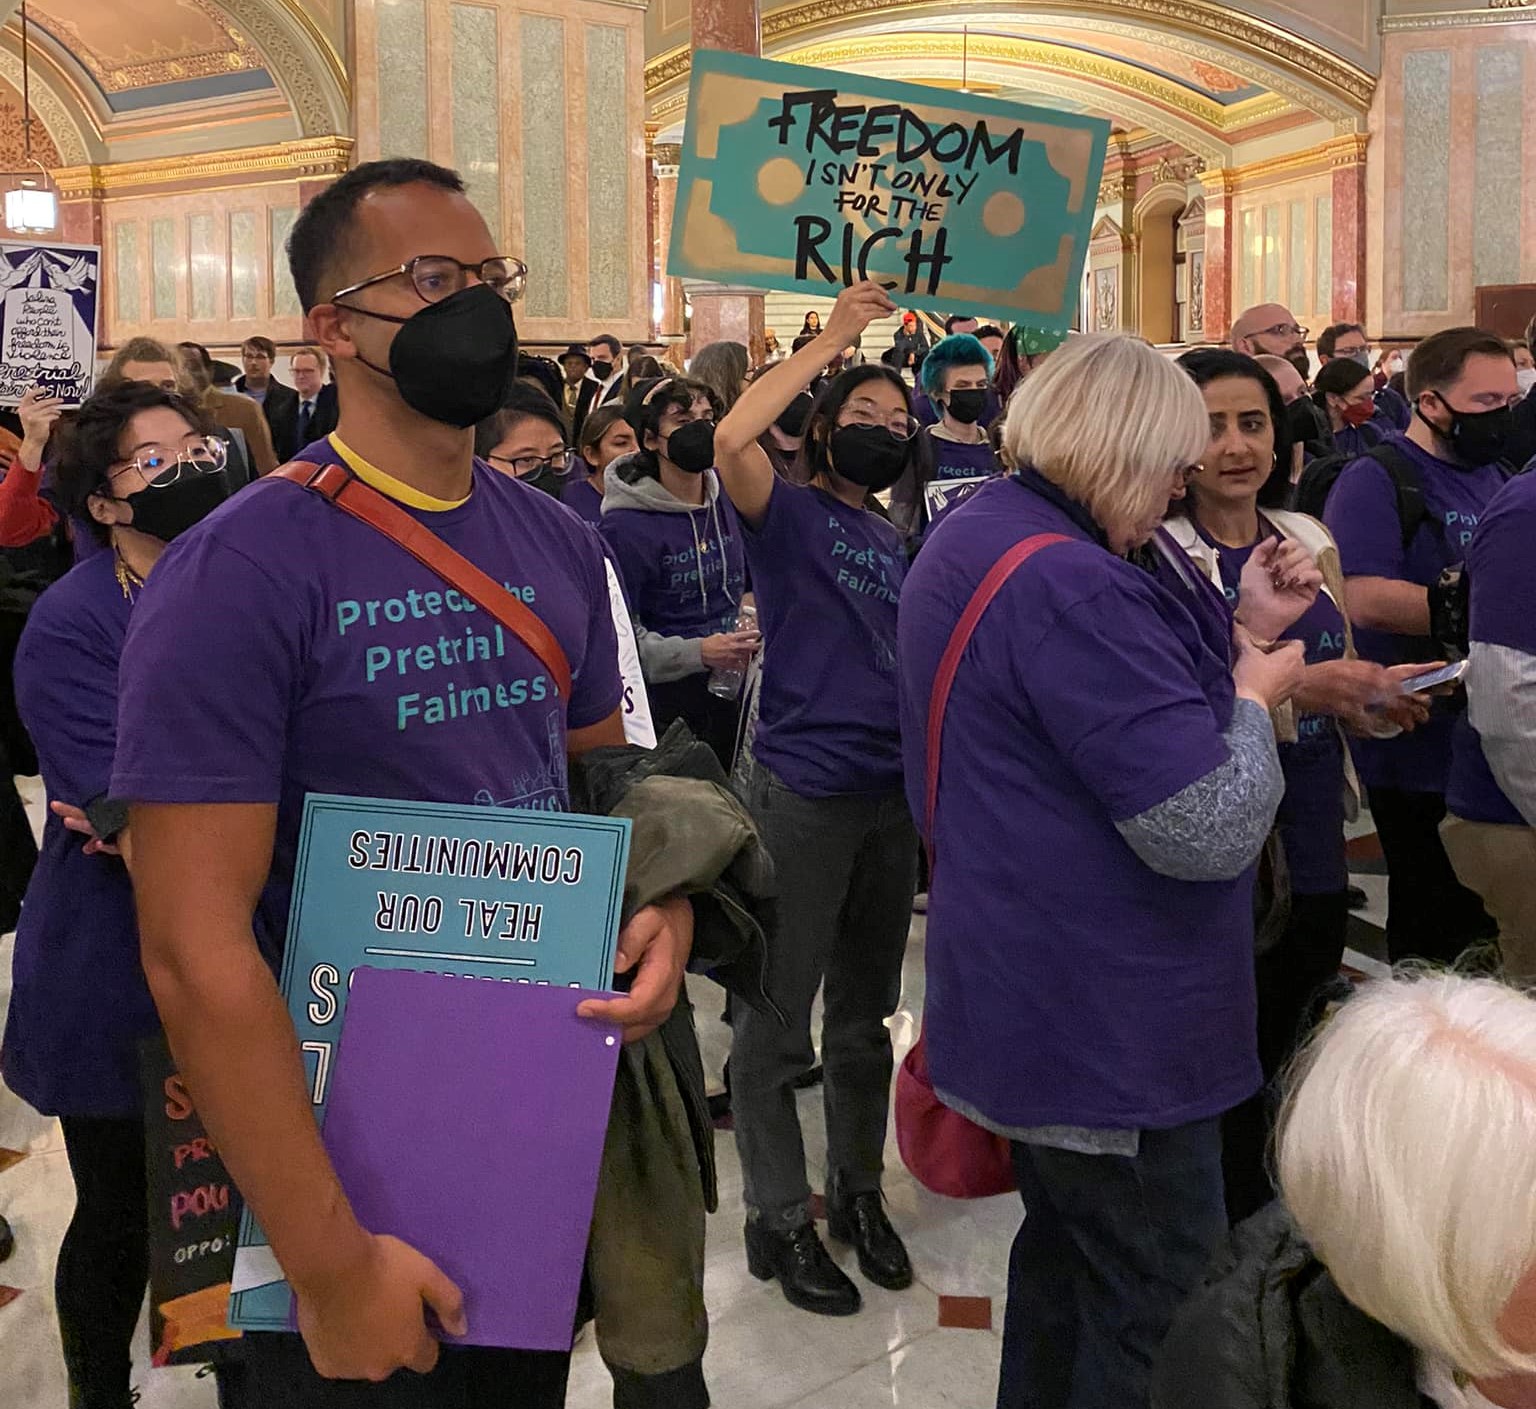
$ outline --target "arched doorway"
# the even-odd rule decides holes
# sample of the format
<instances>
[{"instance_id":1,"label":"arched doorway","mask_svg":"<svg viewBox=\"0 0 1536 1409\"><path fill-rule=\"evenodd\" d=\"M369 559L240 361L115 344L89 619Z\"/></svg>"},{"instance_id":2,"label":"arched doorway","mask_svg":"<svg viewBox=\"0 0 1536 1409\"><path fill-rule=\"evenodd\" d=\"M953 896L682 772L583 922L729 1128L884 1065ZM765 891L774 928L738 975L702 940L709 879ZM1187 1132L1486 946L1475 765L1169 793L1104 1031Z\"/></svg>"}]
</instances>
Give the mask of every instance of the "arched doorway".
<instances>
[{"instance_id":1,"label":"arched doorway","mask_svg":"<svg viewBox=\"0 0 1536 1409\"><path fill-rule=\"evenodd\" d=\"M1180 327L1180 306L1184 273L1178 238L1179 224L1188 203L1184 185L1164 182L1148 192L1137 205L1134 228L1137 255L1138 325L1141 336L1158 345L1183 341L1186 330Z\"/></svg>"}]
</instances>

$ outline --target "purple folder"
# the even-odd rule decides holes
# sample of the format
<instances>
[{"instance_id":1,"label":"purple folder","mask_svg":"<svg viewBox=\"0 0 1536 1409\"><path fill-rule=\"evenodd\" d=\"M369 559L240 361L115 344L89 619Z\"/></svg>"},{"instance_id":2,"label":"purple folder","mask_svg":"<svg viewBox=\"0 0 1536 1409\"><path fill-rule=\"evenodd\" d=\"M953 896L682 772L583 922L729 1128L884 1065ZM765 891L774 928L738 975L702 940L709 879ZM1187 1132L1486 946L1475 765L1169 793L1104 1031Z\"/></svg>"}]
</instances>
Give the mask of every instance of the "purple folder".
<instances>
[{"instance_id":1,"label":"purple folder","mask_svg":"<svg viewBox=\"0 0 1536 1409\"><path fill-rule=\"evenodd\" d=\"M433 1259L464 1291L469 1332L465 1344L537 1350L569 1350L621 1040L616 1026L576 1017L579 1000L613 995L412 971L359 968L354 975L324 1126L324 1142L361 1224L372 1232L396 1235Z\"/></svg>"}]
</instances>

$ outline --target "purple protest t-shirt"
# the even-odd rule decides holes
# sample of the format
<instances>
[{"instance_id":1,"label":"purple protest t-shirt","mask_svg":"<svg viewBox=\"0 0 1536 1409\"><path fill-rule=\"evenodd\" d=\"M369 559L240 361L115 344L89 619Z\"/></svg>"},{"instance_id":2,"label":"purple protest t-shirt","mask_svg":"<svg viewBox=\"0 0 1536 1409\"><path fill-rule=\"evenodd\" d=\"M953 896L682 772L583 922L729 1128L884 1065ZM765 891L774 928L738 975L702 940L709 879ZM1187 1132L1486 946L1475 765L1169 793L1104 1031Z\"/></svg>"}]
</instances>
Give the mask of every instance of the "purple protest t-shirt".
<instances>
[{"instance_id":1,"label":"purple protest t-shirt","mask_svg":"<svg viewBox=\"0 0 1536 1409\"><path fill-rule=\"evenodd\" d=\"M1536 472L1529 472L1510 481L1488 505L1465 558L1471 586L1470 641L1536 655L1536 592L1532 589L1536 558ZM1498 785L1485 758L1481 741L1465 712L1456 722L1447 806L1453 814L1470 821L1519 826L1528 824L1524 816Z\"/></svg>"},{"instance_id":2,"label":"purple protest t-shirt","mask_svg":"<svg viewBox=\"0 0 1536 1409\"><path fill-rule=\"evenodd\" d=\"M85 839L48 814L38 863L28 886L17 931L11 1001L0 1056L0 1066L9 1087L46 1115L142 1117L137 1048L141 1038L159 1031L159 1020L141 968L131 885L123 861L113 856L84 854ZM82 806L107 794L113 763L120 654L132 610L115 574L115 555L101 551L72 570L46 591L32 608L15 657L14 674L18 711L36 746L49 799Z\"/></svg>"},{"instance_id":3,"label":"purple protest t-shirt","mask_svg":"<svg viewBox=\"0 0 1536 1409\"><path fill-rule=\"evenodd\" d=\"M756 529L746 526L746 541L764 641L763 669L754 757L795 793L812 798L901 787L902 769L897 707L896 654L897 607L906 559L896 529L873 512L850 507L819 488L793 485L776 478L766 514Z\"/></svg>"},{"instance_id":4,"label":"purple protest t-shirt","mask_svg":"<svg viewBox=\"0 0 1536 1409\"><path fill-rule=\"evenodd\" d=\"M1429 454L1403 436L1391 436L1384 442L1412 460L1419 470L1429 520L1417 527L1405 552L1394 484L1385 467L1367 456L1345 468L1329 496L1324 519L1339 546L1342 568L1347 577L1375 577L1410 582L1427 588L1435 583L1444 569L1464 560L1481 512L1506 479L1495 465L1468 469ZM1453 717L1442 712L1411 733L1388 740L1362 739L1354 742L1362 779L1368 786L1431 793L1444 793L1449 772ZM1432 655L1428 641L1358 627L1354 637L1361 657L1391 666Z\"/></svg>"},{"instance_id":5,"label":"purple protest t-shirt","mask_svg":"<svg viewBox=\"0 0 1536 1409\"><path fill-rule=\"evenodd\" d=\"M527 647L403 549L312 493L282 480L259 480L169 547L135 613L123 655L113 796L137 802L278 804L272 875L255 918L257 937L273 962L282 949L303 799L309 792L552 810L567 807L566 731L597 725L620 707L621 680L603 556L593 532L549 496L476 461L470 499L447 511L406 510L466 558L519 596L556 636L572 668L572 696L564 712L545 668ZM327 464L338 460L329 442L318 442L299 458Z\"/></svg>"},{"instance_id":6,"label":"purple protest t-shirt","mask_svg":"<svg viewBox=\"0 0 1536 1409\"><path fill-rule=\"evenodd\" d=\"M561 502L578 514L582 519L595 527L600 526L602 519L602 504L603 496L591 479L587 478L566 485L560 494Z\"/></svg>"},{"instance_id":7,"label":"purple protest t-shirt","mask_svg":"<svg viewBox=\"0 0 1536 1409\"><path fill-rule=\"evenodd\" d=\"M909 573L900 611L901 710L908 800L921 820L925 792L927 718L934 677L958 620L983 577L1010 547L1037 534L1063 534L1073 541L1042 549L1007 581L976 629L954 683L946 719L928 923L925 1027L934 1086L1004 1127L1166 1128L1222 1113L1258 1090L1251 871L1231 882L1185 883L1160 875L1140 861L1115 826L1176 794L1229 759L1223 734L1234 713L1229 616L1207 582L1204 599L1173 590L1097 542L1077 514L1010 477L983 487L936 529Z\"/></svg>"},{"instance_id":8,"label":"purple protest t-shirt","mask_svg":"<svg viewBox=\"0 0 1536 1409\"><path fill-rule=\"evenodd\" d=\"M741 522L723 491L714 502L682 513L611 507L601 517L599 530L618 562L634 616L651 633L693 640L733 629L747 583Z\"/></svg>"},{"instance_id":9,"label":"purple protest t-shirt","mask_svg":"<svg viewBox=\"0 0 1536 1409\"><path fill-rule=\"evenodd\" d=\"M1277 746L1287 786L1277 818L1285 850L1293 889L1299 894L1320 895L1342 892L1349 884L1345 846L1344 747L1335 720L1323 714L1301 714L1296 721L1298 740ZM1326 591L1320 591L1314 604L1282 634L1284 639L1302 641L1308 666L1345 658L1346 644L1343 613ZM1216 550L1223 590L1234 611L1238 602L1241 576L1257 544L1237 549L1214 541L1196 525L1197 532Z\"/></svg>"},{"instance_id":10,"label":"purple protest t-shirt","mask_svg":"<svg viewBox=\"0 0 1536 1409\"><path fill-rule=\"evenodd\" d=\"M929 430L929 450L933 460L932 480L943 480L995 475L999 472L1000 466L989 441L967 444L950 440Z\"/></svg>"}]
</instances>

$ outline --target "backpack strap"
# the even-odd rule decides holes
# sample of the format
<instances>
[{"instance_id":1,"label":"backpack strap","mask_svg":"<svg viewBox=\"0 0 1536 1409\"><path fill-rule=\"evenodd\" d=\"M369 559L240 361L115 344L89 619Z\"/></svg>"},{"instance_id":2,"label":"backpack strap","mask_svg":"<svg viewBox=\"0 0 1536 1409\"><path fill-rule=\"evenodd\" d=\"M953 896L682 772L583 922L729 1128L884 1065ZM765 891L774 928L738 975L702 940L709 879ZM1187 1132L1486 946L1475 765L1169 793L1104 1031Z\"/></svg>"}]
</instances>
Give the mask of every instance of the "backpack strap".
<instances>
[{"instance_id":1,"label":"backpack strap","mask_svg":"<svg viewBox=\"0 0 1536 1409\"><path fill-rule=\"evenodd\" d=\"M1426 504L1422 478L1418 466L1391 442L1385 442L1367 451L1367 457L1374 460L1386 470L1394 486L1404 549L1408 548L1420 527L1427 522L1432 526L1438 527Z\"/></svg>"},{"instance_id":2,"label":"backpack strap","mask_svg":"<svg viewBox=\"0 0 1536 1409\"><path fill-rule=\"evenodd\" d=\"M1051 545L1073 541L1062 534L1039 534L1023 540L1012 547L994 564L975 591L954 629L941 659L931 692L926 739L925 803L923 825L931 866L935 860L934 825L937 804L944 721L950 695L963 655L982 617L1012 574L1039 551Z\"/></svg>"},{"instance_id":3,"label":"backpack strap","mask_svg":"<svg viewBox=\"0 0 1536 1409\"><path fill-rule=\"evenodd\" d=\"M270 477L284 479L320 496L392 541L497 620L537 657L555 684L564 707L569 708L572 679L568 658L551 630L528 606L446 543L396 503L361 480L346 465L295 461L272 472Z\"/></svg>"}]
</instances>

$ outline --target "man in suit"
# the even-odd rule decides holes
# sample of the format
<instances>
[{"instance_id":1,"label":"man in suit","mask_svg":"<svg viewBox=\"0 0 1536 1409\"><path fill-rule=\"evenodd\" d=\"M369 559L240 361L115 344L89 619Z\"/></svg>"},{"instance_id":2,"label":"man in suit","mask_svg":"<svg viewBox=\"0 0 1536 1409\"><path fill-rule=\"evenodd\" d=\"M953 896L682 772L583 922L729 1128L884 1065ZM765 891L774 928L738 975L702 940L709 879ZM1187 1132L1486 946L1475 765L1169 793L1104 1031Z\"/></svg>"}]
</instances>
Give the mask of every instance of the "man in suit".
<instances>
[{"instance_id":1,"label":"man in suit","mask_svg":"<svg viewBox=\"0 0 1536 1409\"><path fill-rule=\"evenodd\" d=\"M297 396L293 389L271 375L277 349L271 339L259 335L248 338L242 345L241 356L246 374L235 381L236 391L257 402L262 408L279 464L292 457L284 452L284 446L291 444L297 407Z\"/></svg>"},{"instance_id":2,"label":"man in suit","mask_svg":"<svg viewBox=\"0 0 1536 1409\"><path fill-rule=\"evenodd\" d=\"M572 417L572 437L579 437L584 418L595 408L618 397L622 388L624 367L619 363L623 348L618 338L611 334L602 334L592 340L587 349L592 365L583 380Z\"/></svg>"},{"instance_id":3,"label":"man in suit","mask_svg":"<svg viewBox=\"0 0 1536 1409\"><path fill-rule=\"evenodd\" d=\"M324 352L305 346L291 355L290 368L296 393L294 418L287 431L291 448L285 453L280 445L279 452L285 460L293 458L308 445L328 435L337 428L339 409L335 384L326 382L327 365Z\"/></svg>"},{"instance_id":4,"label":"man in suit","mask_svg":"<svg viewBox=\"0 0 1536 1409\"><path fill-rule=\"evenodd\" d=\"M592 365L592 359L587 348L579 344L571 344L560 358L559 362L563 373L562 400L562 409L568 422L574 424L576 411L587 375Z\"/></svg>"}]
</instances>

